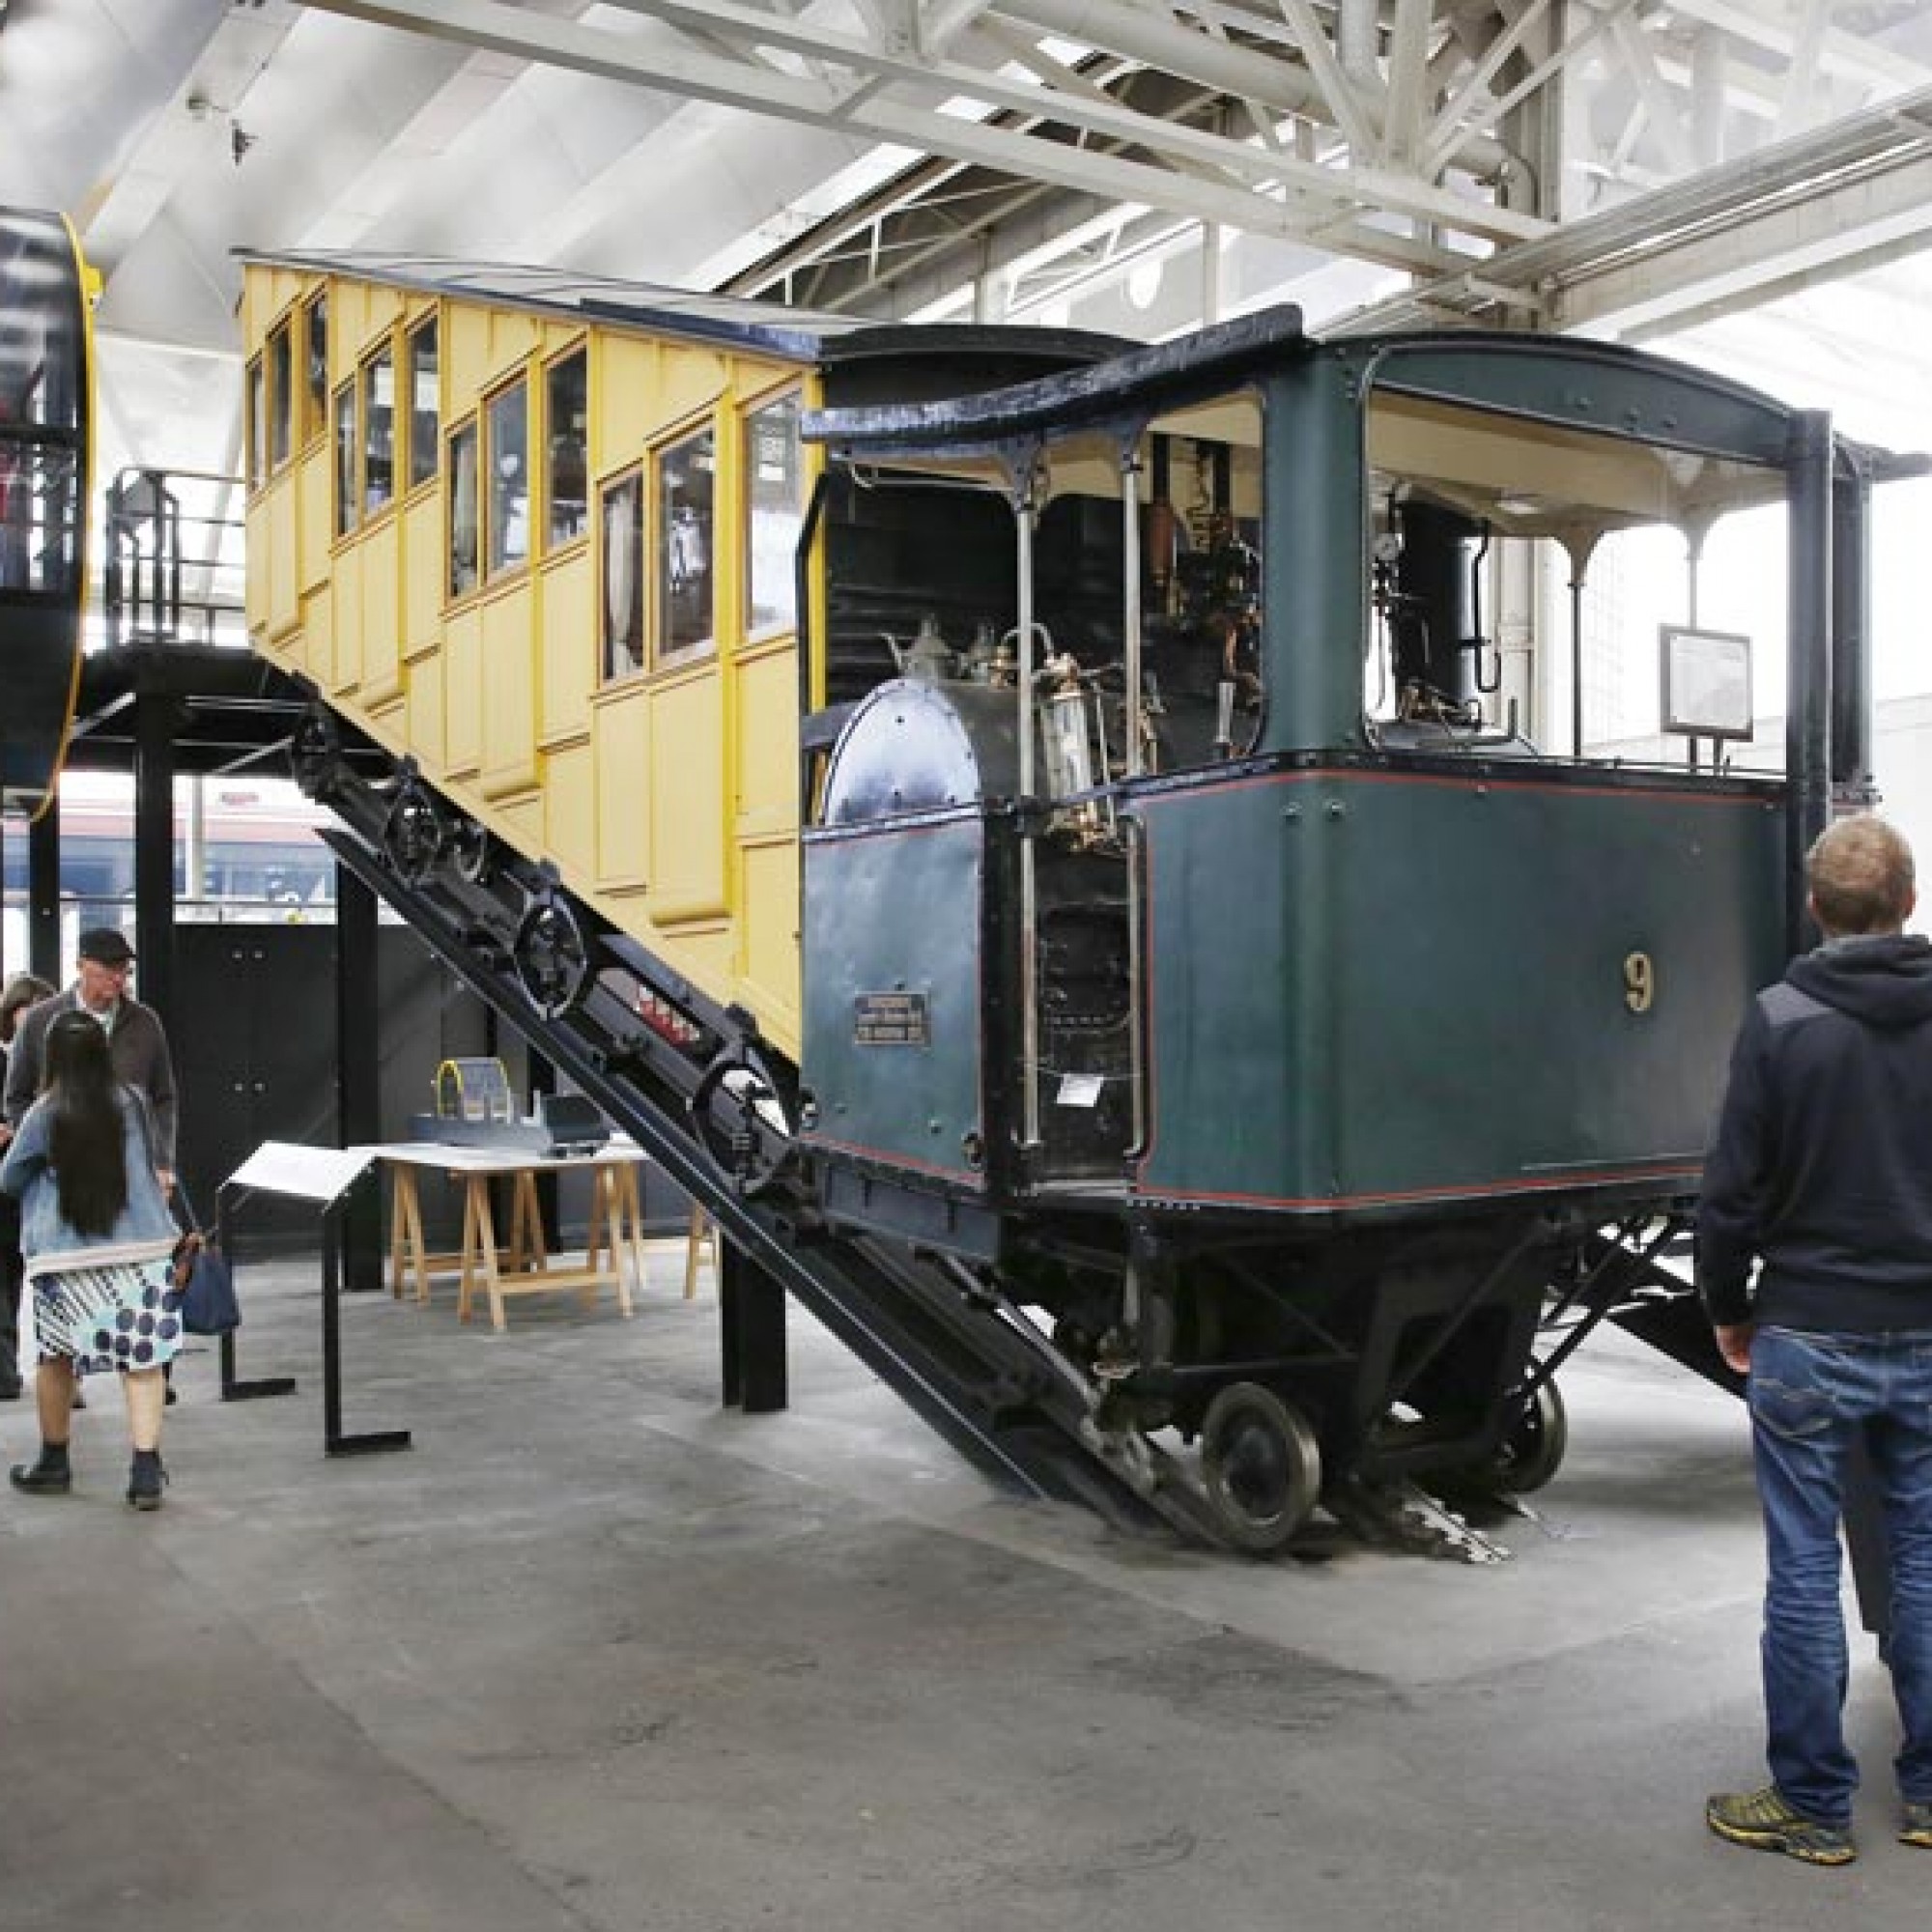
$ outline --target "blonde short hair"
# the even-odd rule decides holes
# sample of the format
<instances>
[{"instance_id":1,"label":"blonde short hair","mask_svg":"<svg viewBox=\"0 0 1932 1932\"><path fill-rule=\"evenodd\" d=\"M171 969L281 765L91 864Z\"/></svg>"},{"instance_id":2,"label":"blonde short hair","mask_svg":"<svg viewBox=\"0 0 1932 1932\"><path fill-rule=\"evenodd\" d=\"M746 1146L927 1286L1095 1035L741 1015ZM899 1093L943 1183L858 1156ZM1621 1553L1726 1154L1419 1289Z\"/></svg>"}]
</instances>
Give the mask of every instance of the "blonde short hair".
<instances>
[{"instance_id":1,"label":"blonde short hair","mask_svg":"<svg viewBox=\"0 0 1932 1932\"><path fill-rule=\"evenodd\" d=\"M1805 862L1807 882L1819 925L1832 937L1882 934L1899 931L1914 905L1916 887L1914 857L1909 843L1894 827L1873 814L1861 814L1833 822L1813 844Z\"/></svg>"}]
</instances>

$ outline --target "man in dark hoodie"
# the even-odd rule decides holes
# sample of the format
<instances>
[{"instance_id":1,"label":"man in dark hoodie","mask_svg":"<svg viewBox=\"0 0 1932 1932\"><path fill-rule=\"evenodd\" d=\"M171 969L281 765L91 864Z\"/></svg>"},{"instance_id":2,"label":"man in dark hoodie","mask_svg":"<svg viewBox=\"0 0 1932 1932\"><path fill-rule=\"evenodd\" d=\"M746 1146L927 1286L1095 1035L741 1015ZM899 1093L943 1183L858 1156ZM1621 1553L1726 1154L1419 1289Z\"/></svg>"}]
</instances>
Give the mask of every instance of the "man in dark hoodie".
<instances>
[{"instance_id":1,"label":"man in dark hoodie","mask_svg":"<svg viewBox=\"0 0 1932 1932\"><path fill-rule=\"evenodd\" d=\"M1932 944L1901 932L1917 902L1912 853L1903 837L1878 817L1855 816L1831 826L1807 856L1808 905L1825 941L1757 997L1741 1029L1698 1214L1698 1281L1723 1359L1749 1378L1747 1396L1769 1555L1762 1657L1772 1783L1759 1791L1713 1796L1706 1822L1722 1838L1825 1865L1855 1858L1850 1823L1858 1772L1842 1734L1849 1660L1840 1601L1839 1524L1848 1452L1862 1433L1883 1494L1893 1579L1890 1665L1905 1742L1896 1761L1904 1843L1932 1849Z\"/></svg>"}]
</instances>

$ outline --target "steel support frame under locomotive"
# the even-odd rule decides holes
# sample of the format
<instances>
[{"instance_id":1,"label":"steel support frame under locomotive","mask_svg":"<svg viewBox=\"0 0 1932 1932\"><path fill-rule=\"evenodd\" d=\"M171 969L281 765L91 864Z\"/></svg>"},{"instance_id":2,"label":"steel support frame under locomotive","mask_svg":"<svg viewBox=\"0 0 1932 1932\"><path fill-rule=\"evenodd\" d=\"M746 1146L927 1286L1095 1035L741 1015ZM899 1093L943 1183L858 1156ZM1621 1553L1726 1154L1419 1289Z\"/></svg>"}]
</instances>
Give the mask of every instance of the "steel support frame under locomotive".
<instances>
[{"instance_id":1,"label":"steel support frame under locomotive","mask_svg":"<svg viewBox=\"0 0 1932 1932\"><path fill-rule=\"evenodd\" d=\"M1552 1368L1599 1320L1636 1312L1659 1344L1694 1361L1701 1322L1657 1254L1687 1224L1702 1131L1735 1017L1796 930L1792 868L1829 804L1865 783L1863 507L1875 462L1804 416L1725 383L1599 345L1471 336L1318 346L1281 312L1080 372L961 402L829 414L811 427L847 469L974 460L1005 476L1015 553L1010 650L921 664L805 721L804 1065L786 1065L743 1009L721 1008L371 746L350 744L323 710L297 749L298 776L346 821L335 846L719 1217L727 1236L806 1303L968 1455L1025 1488L1165 1519L1252 1551L1286 1544L1316 1505L1367 1510L1407 1476L1526 1490L1552 1473L1564 1443ZM1367 730L1360 693L1373 511L1365 418L1379 393L1722 457L1772 475L1791 505L1789 777L1784 783L1534 757L1480 729ZM1235 388L1259 397L1265 425L1259 583L1239 573L1254 687L1221 698L1209 752L1187 769L1155 770L1144 755L1138 492L1122 495L1121 676L1079 653L1040 658L1033 573L1042 455L1070 435L1110 439L1131 479L1146 427ZM823 636L800 639L805 688L834 694L852 537L867 506L834 479L809 517L800 573L824 570ZM1102 684L1122 727L1073 791L1040 765L1047 708L1074 696L1096 723ZM1672 1007L1655 1028L1634 1031L1618 973L1635 933L1659 955ZM1612 976L1602 1012L1572 986L1539 981L1603 956ZM1535 1349L1553 1293L1563 1335L1547 1366Z\"/></svg>"}]
</instances>

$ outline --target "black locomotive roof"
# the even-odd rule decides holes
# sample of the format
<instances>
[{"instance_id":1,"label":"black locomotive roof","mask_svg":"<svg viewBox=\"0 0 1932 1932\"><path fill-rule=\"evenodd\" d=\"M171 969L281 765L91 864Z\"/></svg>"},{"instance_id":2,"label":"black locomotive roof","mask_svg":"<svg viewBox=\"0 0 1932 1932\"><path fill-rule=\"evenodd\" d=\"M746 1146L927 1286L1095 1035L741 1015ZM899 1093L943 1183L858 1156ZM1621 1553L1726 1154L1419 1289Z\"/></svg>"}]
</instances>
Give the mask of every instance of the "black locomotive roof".
<instances>
[{"instance_id":1,"label":"black locomotive roof","mask_svg":"<svg viewBox=\"0 0 1932 1932\"><path fill-rule=\"evenodd\" d=\"M1132 346L1120 338L1073 329L1038 329L1001 326L881 325L873 321L557 269L368 251L239 251L241 260L315 274L339 275L496 306L758 351L816 366L883 356L950 355L964 349L1024 344L1040 353L1071 361L1093 361Z\"/></svg>"}]
</instances>

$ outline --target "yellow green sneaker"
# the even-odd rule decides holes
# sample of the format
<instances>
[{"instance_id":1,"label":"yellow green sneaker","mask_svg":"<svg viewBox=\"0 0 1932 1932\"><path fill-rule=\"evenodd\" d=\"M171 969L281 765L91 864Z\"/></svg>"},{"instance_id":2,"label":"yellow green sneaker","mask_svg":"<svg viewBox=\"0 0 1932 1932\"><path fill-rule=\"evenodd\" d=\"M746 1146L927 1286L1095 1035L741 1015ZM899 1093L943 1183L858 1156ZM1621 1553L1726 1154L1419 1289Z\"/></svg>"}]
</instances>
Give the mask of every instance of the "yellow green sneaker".
<instances>
[{"instance_id":1,"label":"yellow green sneaker","mask_svg":"<svg viewBox=\"0 0 1932 1932\"><path fill-rule=\"evenodd\" d=\"M1903 1803L1898 1836L1901 1842L1911 1846L1932 1849L1932 1801L1916 1801L1908 1800Z\"/></svg>"},{"instance_id":2,"label":"yellow green sneaker","mask_svg":"<svg viewBox=\"0 0 1932 1932\"><path fill-rule=\"evenodd\" d=\"M1849 1863L1858 1856L1849 1828L1817 1823L1795 1810L1774 1784L1752 1792L1713 1795L1707 1802L1705 1818L1711 1831L1728 1841L1757 1849L1778 1852L1803 1861L1828 1866Z\"/></svg>"}]
</instances>

